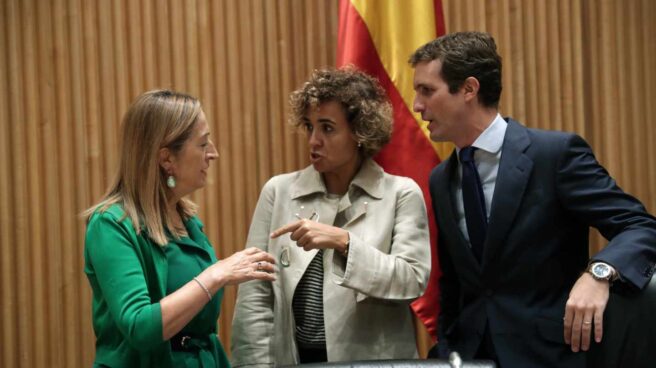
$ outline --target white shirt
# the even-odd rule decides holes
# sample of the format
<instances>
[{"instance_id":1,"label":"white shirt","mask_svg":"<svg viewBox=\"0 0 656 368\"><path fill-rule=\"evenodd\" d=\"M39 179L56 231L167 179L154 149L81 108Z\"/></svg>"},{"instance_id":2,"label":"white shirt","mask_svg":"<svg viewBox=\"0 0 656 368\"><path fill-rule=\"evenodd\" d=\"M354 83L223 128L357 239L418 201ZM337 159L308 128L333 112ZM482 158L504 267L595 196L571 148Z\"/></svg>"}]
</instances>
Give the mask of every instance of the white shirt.
<instances>
[{"instance_id":1,"label":"white shirt","mask_svg":"<svg viewBox=\"0 0 656 368\"><path fill-rule=\"evenodd\" d=\"M500 114L497 115L490 125L484 130L474 142L472 146L478 148L474 153L474 158L481 182L483 191L485 198L485 203L488 222L489 222L490 211L501 157L503 143L507 126L507 122L502 118ZM456 183L454 196L456 207L458 225L465 239L469 242L469 237L465 217L461 183L462 179L462 165L459 165L457 183ZM456 148L458 155L458 161L460 149Z\"/></svg>"}]
</instances>

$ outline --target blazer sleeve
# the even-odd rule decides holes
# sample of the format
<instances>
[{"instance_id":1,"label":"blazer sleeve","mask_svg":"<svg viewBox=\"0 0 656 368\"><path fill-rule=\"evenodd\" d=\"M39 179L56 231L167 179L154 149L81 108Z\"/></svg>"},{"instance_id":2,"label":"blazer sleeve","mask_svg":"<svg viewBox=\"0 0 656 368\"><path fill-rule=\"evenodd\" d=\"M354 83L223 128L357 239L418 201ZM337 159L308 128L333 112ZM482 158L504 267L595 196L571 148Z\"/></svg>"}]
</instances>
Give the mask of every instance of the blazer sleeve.
<instances>
[{"instance_id":1,"label":"blazer sleeve","mask_svg":"<svg viewBox=\"0 0 656 368\"><path fill-rule=\"evenodd\" d=\"M357 300L361 300L366 296L382 299L404 301L412 300L422 295L426 286L430 271L430 246L429 233L425 206L423 196L419 187L414 181L404 178L397 195L394 217L394 227L392 231L392 242L389 255L365 242L356 235L350 232L350 242L348 255L344 263L342 255L333 252L333 272L337 284L353 289L364 295Z\"/></svg>"},{"instance_id":2,"label":"blazer sleeve","mask_svg":"<svg viewBox=\"0 0 656 368\"><path fill-rule=\"evenodd\" d=\"M578 135L569 135L559 160L556 181L561 204L583 222L598 229L609 242L607 246L592 257L592 261L603 261L615 267L621 275L622 280L627 281L639 289L643 289L651 279L656 261L656 218L648 213L640 201L621 190L609 174L597 161L588 144Z\"/></svg>"},{"instance_id":3,"label":"blazer sleeve","mask_svg":"<svg viewBox=\"0 0 656 368\"><path fill-rule=\"evenodd\" d=\"M274 318L273 307L274 303L272 286L271 282L253 280L242 284L239 286L232 327L232 342L231 346L233 367L247 366L268 367L274 365L274 359L271 352ZM255 246L268 252L268 246L273 205L275 200L275 186L272 178L263 188L254 213L247 240L247 247Z\"/></svg>"},{"instance_id":4,"label":"blazer sleeve","mask_svg":"<svg viewBox=\"0 0 656 368\"><path fill-rule=\"evenodd\" d=\"M88 268L92 270L102 294L101 298L106 302L110 313L120 331L130 346L139 351L149 351L163 342L161 307L159 303L152 303L137 248L137 236L128 219L119 220L108 211L94 214L87 227L85 243L85 256Z\"/></svg>"}]
</instances>

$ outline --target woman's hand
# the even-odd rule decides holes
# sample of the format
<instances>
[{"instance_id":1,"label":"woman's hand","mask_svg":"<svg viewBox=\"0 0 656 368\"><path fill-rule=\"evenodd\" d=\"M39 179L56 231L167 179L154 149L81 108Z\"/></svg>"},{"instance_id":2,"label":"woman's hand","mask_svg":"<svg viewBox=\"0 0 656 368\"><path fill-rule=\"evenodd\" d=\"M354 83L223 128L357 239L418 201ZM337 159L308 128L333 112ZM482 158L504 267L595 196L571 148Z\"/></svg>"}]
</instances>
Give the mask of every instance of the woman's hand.
<instances>
[{"instance_id":1,"label":"woman's hand","mask_svg":"<svg viewBox=\"0 0 656 368\"><path fill-rule=\"evenodd\" d=\"M275 281L274 268L275 259L269 254L255 247L252 247L236 253L227 258L215 263L199 274L196 278L179 289L163 298L160 302L162 311L163 339L168 340L180 331L208 302L208 296L213 296L222 286L233 285L256 279L270 281Z\"/></svg>"},{"instance_id":2,"label":"woman's hand","mask_svg":"<svg viewBox=\"0 0 656 368\"><path fill-rule=\"evenodd\" d=\"M275 270L275 258L268 253L256 247L251 247L238 252L210 266L207 270L218 283L221 286L238 284L255 279L269 281L273 281L276 279L274 274Z\"/></svg>"},{"instance_id":3,"label":"woman's hand","mask_svg":"<svg viewBox=\"0 0 656 368\"><path fill-rule=\"evenodd\" d=\"M343 254L345 253L349 239L349 234L346 230L306 219L302 219L286 225L278 229L271 233L271 238L276 238L286 233L291 233L290 238L296 242L298 246L307 251L314 249L334 249Z\"/></svg>"}]
</instances>

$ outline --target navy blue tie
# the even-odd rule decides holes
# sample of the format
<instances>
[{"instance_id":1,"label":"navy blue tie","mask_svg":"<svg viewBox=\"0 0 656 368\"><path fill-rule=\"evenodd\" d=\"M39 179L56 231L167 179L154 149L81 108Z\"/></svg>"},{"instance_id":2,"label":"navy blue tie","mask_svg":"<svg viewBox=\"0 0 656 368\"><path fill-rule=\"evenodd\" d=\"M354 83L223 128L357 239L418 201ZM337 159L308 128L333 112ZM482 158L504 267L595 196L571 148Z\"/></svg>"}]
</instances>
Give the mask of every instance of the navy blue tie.
<instances>
[{"instance_id":1,"label":"navy blue tie","mask_svg":"<svg viewBox=\"0 0 656 368\"><path fill-rule=\"evenodd\" d=\"M487 220L485 203L485 199L479 175L475 164L474 157L475 147L468 146L461 149L459 155L462 167L462 189L466 223L473 254L480 263L482 258L484 241L486 236L487 226Z\"/></svg>"}]
</instances>

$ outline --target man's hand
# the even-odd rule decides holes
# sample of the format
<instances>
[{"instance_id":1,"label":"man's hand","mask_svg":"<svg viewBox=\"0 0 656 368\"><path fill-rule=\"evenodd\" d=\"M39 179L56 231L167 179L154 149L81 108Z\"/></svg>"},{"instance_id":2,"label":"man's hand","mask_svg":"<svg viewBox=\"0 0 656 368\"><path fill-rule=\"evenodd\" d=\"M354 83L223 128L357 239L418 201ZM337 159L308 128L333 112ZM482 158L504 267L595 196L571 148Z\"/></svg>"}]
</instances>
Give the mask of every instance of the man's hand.
<instances>
[{"instance_id":1,"label":"man's hand","mask_svg":"<svg viewBox=\"0 0 656 368\"><path fill-rule=\"evenodd\" d=\"M349 240L349 235L347 230L306 219L302 219L285 225L271 233L271 238L276 238L286 233L291 233L290 238L296 242L298 246L303 248L307 251L314 249L326 249L331 248L343 253Z\"/></svg>"},{"instance_id":2,"label":"man's hand","mask_svg":"<svg viewBox=\"0 0 656 368\"><path fill-rule=\"evenodd\" d=\"M586 272L577 280L570 292L569 298L566 304L564 319L564 338L566 343L570 345L573 352L578 352L579 348L584 351L588 350L590 345L591 332L594 326L594 336L597 343L601 342L603 331L603 316L609 297L609 282L604 280L596 280L590 274Z\"/></svg>"}]
</instances>

